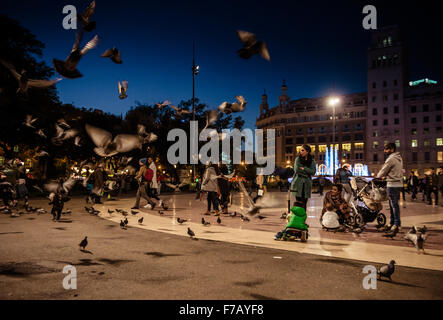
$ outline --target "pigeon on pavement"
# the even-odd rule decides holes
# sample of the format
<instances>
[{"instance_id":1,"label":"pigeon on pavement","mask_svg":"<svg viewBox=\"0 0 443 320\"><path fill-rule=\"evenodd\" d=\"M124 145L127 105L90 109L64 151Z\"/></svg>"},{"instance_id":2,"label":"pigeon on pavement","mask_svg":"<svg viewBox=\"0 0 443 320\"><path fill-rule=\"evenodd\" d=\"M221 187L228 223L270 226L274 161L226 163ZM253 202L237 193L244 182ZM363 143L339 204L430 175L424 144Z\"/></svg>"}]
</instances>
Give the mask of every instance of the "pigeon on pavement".
<instances>
[{"instance_id":1,"label":"pigeon on pavement","mask_svg":"<svg viewBox=\"0 0 443 320\"><path fill-rule=\"evenodd\" d=\"M186 219L182 219L179 217L178 216L177 221L179 224L183 224L184 223L188 221Z\"/></svg>"},{"instance_id":2,"label":"pigeon on pavement","mask_svg":"<svg viewBox=\"0 0 443 320\"><path fill-rule=\"evenodd\" d=\"M377 270L377 274L379 279L382 277L389 278L390 281L392 281L391 277L395 270L395 261L393 260L392 259L388 265L381 266L379 270Z\"/></svg>"},{"instance_id":3,"label":"pigeon on pavement","mask_svg":"<svg viewBox=\"0 0 443 320\"><path fill-rule=\"evenodd\" d=\"M191 238L195 237L195 233L188 227L187 233Z\"/></svg>"},{"instance_id":4,"label":"pigeon on pavement","mask_svg":"<svg viewBox=\"0 0 443 320\"><path fill-rule=\"evenodd\" d=\"M85 249L88 244L87 236L80 242L79 246L82 250L86 250Z\"/></svg>"}]
</instances>

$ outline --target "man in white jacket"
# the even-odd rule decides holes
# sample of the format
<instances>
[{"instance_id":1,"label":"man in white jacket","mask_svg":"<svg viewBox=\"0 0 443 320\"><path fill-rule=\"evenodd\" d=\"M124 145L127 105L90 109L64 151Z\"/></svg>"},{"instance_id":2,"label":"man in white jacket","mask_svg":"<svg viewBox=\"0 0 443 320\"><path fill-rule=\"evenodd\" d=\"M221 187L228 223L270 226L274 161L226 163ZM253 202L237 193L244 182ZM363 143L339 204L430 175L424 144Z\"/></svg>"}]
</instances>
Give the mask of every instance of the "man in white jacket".
<instances>
[{"instance_id":1,"label":"man in white jacket","mask_svg":"<svg viewBox=\"0 0 443 320\"><path fill-rule=\"evenodd\" d=\"M377 178L386 178L387 184L387 192L389 197L390 211L391 215L390 219L390 223L386 228L392 232L398 232L401 225L400 218L400 208L398 203L399 201L401 191L403 187L403 163L402 158L399 152L396 152L396 147L395 143L387 143L384 148L384 153L388 156L383 166L377 175Z\"/></svg>"}]
</instances>

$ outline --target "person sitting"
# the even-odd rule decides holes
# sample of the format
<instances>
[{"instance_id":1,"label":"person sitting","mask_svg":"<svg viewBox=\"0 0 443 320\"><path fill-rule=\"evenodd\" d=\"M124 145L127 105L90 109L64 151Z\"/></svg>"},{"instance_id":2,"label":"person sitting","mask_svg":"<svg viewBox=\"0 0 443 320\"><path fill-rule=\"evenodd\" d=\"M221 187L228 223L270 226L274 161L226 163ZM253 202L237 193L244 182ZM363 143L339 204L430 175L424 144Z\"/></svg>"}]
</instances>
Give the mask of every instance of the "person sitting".
<instances>
[{"instance_id":1,"label":"person sitting","mask_svg":"<svg viewBox=\"0 0 443 320\"><path fill-rule=\"evenodd\" d=\"M308 226L305 222L307 218L306 212L304 208L304 202L297 201L294 206L290 209L291 212L287 216L287 223L286 228L282 231L277 233L274 238L276 240L285 240L290 237L295 235L295 233L298 233L301 240L303 242L307 241L308 230ZM295 229L297 230L290 230Z\"/></svg>"},{"instance_id":2,"label":"person sitting","mask_svg":"<svg viewBox=\"0 0 443 320\"><path fill-rule=\"evenodd\" d=\"M323 209L321 214L320 221L323 227L330 229L338 228L339 226L343 225L344 221L349 217L350 207L342 197L342 185L338 184L334 184L331 191L327 192L324 197L323 204Z\"/></svg>"}]
</instances>

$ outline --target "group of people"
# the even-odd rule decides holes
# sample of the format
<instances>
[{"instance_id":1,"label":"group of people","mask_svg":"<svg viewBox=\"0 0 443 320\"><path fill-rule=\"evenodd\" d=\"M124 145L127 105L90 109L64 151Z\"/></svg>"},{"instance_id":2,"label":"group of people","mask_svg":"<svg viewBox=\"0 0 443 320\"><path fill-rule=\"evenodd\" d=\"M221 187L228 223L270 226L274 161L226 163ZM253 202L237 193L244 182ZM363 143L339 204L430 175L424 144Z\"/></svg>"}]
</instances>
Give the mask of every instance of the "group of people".
<instances>
[{"instance_id":1,"label":"group of people","mask_svg":"<svg viewBox=\"0 0 443 320\"><path fill-rule=\"evenodd\" d=\"M311 197L312 181L312 177L316 171L315 162L311 154L311 149L309 145L303 145L294 163L294 175L290 189L292 196L296 199L290 212L287 217L288 223L283 231L278 233L274 239L281 239L285 237L290 229L295 227L298 230L307 232L308 226L305 222L306 218L306 211L308 199ZM403 161L400 153L396 151L396 147L395 143L389 143L384 146L384 152L387 157L384 164L376 176L377 179L386 181L387 193L389 198L390 214L390 220L388 224L385 228L386 232L397 232L401 226L399 201L401 193L403 189ZM320 219L321 224L331 221L324 221L326 217L325 212L334 212L337 218L336 225L338 228L350 214L351 210L349 202L353 193L350 184L350 178L352 175L349 167L346 165L338 171L334 179L334 183L331 190L326 193L323 200L323 208ZM431 174L430 190L435 194L438 187L439 176ZM418 180L413 180L413 184L418 184Z\"/></svg>"},{"instance_id":2,"label":"group of people","mask_svg":"<svg viewBox=\"0 0 443 320\"><path fill-rule=\"evenodd\" d=\"M207 210L203 215L209 215L213 214L218 217L221 214L219 213L228 214L228 206L230 199L230 185L228 177L228 169L227 165L223 164L216 165L209 162L206 166L201 183L199 191L201 195L200 197L203 196L202 193L207 193Z\"/></svg>"},{"instance_id":3,"label":"group of people","mask_svg":"<svg viewBox=\"0 0 443 320\"><path fill-rule=\"evenodd\" d=\"M157 177L157 168L154 161L152 157L142 158L139 161L140 168L135 178L138 182L139 186L137 191L135 204L131 209L140 209L140 201L143 197L148 203L143 208L153 209L157 206L163 207L165 210L165 205L158 195L158 191L159 187ZM153 199L157 200L157 204L154 200Z\"/></svg>"},{"instance_id":4,"label":"group of people","mask_svg":"<svg viewBox=\"0 0 443 320\"><path fill-rule=\"evenodd\" d=\"M20 199L23 199L25 207L29 205L29 192L27 186L27 180L28 178L24 164L19 158L12 160L0 167L0 196L3 201L4 206L2 208L6 209L17 204Z\"/></svg>"},{"instance_id":5,"label":"group of people","mask_svg":"<svg viewBox=\"0 0 443 320\"><path fill-rule=\"evenodd\" d=\"M429 174L425 174L424 178L419 178L414 171L411 171L409 176L406 181L406 187L408 192L412 194L412 200L417 200L417 195L420 191L422 194L422 200L424 203L427 199L428 205L432 205L432 196L434 196L435 201L435 205L438 205L439 199L439 193L443 194L443 167L439 167L437 173L435 168L431 168Z\"/></svg>"}]
</instances>

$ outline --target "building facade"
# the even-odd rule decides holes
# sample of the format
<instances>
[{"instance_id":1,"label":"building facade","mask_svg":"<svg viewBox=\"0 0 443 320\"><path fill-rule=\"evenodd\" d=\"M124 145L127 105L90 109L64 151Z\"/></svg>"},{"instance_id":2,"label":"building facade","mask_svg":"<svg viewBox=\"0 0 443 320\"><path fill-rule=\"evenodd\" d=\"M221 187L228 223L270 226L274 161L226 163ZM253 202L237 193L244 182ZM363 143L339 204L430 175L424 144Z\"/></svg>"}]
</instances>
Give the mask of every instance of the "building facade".
<instances>
[{"instance_id":1,"label":"building facade","mask_svg":"<svg viewBox=\"0 0 443 320\"><path fill-rule=\"evenodd\" d=\"M405 171L415 170L420 176L431 167L443 166L443 146L442 119L443 87L434 81L427 79L410 82L408 72L408 56L401 40L400 30L396 27L387 27L373 32L368 54L367 83L367 92L340 96L338 105L330 106L330 97L290 100L287 85L283 83L278 105L269 109L266 92L262 96L262 102L260 106L260 114L256 122L258 129L276 129L276 165L280 167L292 166L301 144L310 144L317 163L324 166L330 164L325 161L327 148L331 148L335 144L340 165L347 163L354 167L367 166L369 172L373 174L379 171L385 160L383 146L388 142L395 142L399 152L403 155Z\"/></svg>"}]
</instances>

